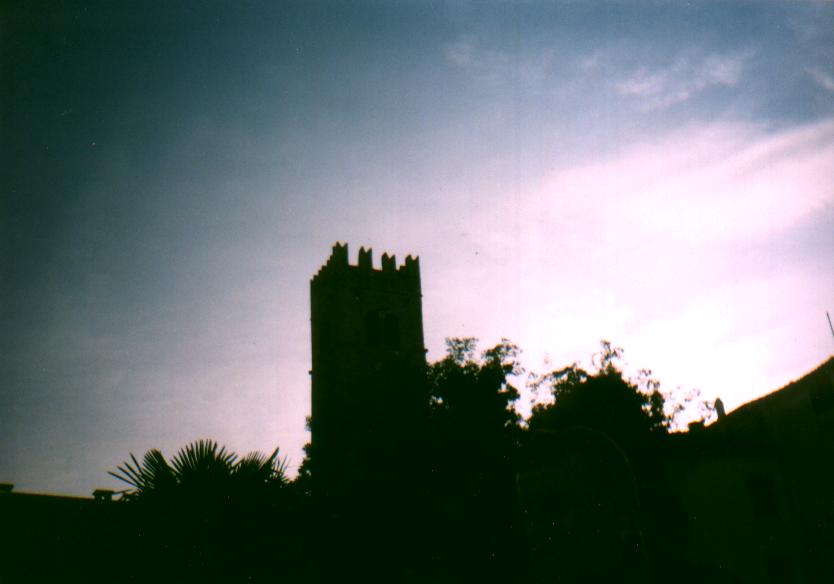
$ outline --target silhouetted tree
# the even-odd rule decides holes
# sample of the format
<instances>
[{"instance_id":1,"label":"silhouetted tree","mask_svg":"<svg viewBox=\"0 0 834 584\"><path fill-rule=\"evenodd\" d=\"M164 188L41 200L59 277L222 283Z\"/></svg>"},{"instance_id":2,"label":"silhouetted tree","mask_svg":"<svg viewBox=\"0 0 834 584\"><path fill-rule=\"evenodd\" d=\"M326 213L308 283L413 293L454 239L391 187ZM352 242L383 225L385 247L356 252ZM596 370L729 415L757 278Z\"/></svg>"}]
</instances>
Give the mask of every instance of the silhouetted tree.
<instances>
[{"instance_id":1,"label":"silhouetted tree","mask_svg":"<svg viewBox=\"0 0 834 584\"><path fill-rule=\"evenodd\" d=\"M534 406L529 422L530 431L546 429L552 431L576 426L591 428L604 433L631 456L641 456L654 437L665 434L670 421L665 412L665 399L659 388L659 384L650 377L650 372L646 370L641 371L642 389L637 382L626 378L616 364L622 355L622 349L614 347L607 341L601 341L602 349L595 359L596 370L590 373L574 364L541 376L534 382L537 387L549 387L553 402Z\"/></svg>"},{"instance_id":2,"label":"silhouetted tree","mask_svg":"<svg viewBox=\"0 0 834 584\"><path fill-rule=\"evenodd\" d=\"M271 579L276 560L292 561L291 569L304 564L303 549L305 519L285 476L285 461L278 457L278 448L270 455L254 452L241 457L212 441L203 440L184 446L169 462L158 449L147 452L140 463L134 455L110 474L130 485L122 503L130 508L137 561L124 569L128 575L166 581L261 581ZM264 558L258 562L246 558Z\"/></svg>"},{"instance_id":3,"label":"silhouetted tree","mask_svg":"<svg viewBox=\"0 0 834 584\"><path fill-rule=\"evenodd\" d=\"M214 498L226 499L232 494L250 497L270 489L282 488L288 483L285 474L286 461L278 458L278 448L269 456L254 451L241 458L212 441L199 440L180 449L169 463L159 449L152 449L146 453L141 464L132 453L131 460L123 463L116 471L109 474L131 486L124 494L127 498L149 500L168 497L207 500Z\"/></svg>"},{"instance_id":4,"label":"silhouetted tree","mask_svg":"<svg viewBox=\"0 0 834 584\"><path fill-rule=\"evenodd\" d=\"M676 540L685 532L685 519L680 512L680 505L666 485L664 471L666 437L676 418L695 394L685 396L683 402L675 401L670 393L664 394L649 370L641 370L635 379L627 378L618 364L623 351L602 340L600 352L593 359L594 369L589 372L575 363L534 379L535 389L548 388L552 401L535 406L528 421L529 429L523 448L524 467L519 480L519 494L526 520L534 579L548 580L540 558L548 557L562 565L562 582L663 580L680 558Z\"/></svg>"},{"instance_id":5,"label":"silhouetted tree","mask_svg":"<svg viewBox=\"0 0 834 584\"><path fill-rule=\"evenodd\" d=\"M522 372L518 359L519 348L506 340L476 356L476 339L447 339L447 356L428 367L430 402L430 435L432 442L432 473L437 529L434 535L439 544L434 551L450 580L469 579L496 575L496 571L509 570L515 554L513 544L515 453L520 431L520 417L513 406L520 394L511 382L511 377Z\"/></svg>"}]
</instances>

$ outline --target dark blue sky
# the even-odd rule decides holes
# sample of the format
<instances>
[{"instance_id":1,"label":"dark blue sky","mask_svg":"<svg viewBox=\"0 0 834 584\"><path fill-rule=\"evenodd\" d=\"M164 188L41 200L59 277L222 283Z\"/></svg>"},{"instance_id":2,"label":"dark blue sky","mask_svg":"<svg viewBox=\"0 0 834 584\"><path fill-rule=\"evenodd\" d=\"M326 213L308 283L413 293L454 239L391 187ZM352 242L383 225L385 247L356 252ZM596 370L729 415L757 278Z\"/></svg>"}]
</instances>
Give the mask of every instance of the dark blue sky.
<instances>
[{"instance_id":1,"label":"dark blue sky","mask_svg":"<svg viewBox=\"0 0 834 584\"><path fill-rule=\"evenodd\" d=\"M831 2L622 2L443 3L142 3L127 8L106 3L31 3L0 8L0 398L0 478L23 489L81 493L112 483L105 471L153 446L171 452L194 438L212 437L239 451L280 447L298 464L309 405L308 282L337 240L422 259L428 357L439 358L445 336L479 336L487 345L505 335L521 345L532 369L586 358L603 337L623 346L634 367L653 367L667 387L696 387L733 407L808 371L833 351L824 312L834 309L834 7Z\"/></svg>"}]
</instances>

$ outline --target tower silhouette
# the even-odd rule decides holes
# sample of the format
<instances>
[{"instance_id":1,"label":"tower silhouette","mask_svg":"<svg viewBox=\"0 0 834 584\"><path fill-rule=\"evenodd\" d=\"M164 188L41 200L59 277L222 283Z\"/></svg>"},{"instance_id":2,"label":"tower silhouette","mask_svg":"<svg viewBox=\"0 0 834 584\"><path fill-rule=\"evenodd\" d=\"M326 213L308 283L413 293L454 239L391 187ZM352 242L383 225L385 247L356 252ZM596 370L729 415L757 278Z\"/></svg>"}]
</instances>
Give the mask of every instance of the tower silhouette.
<instances>
[{"instance_id":1,"label":"tower silhouette","mask_svg":"<svg viewBox=\"0 0 834 584\"><path fill-rule=\"evenodd\" d=\"M314 494L322 500L330 499L334 508L343 507L344 498L373 501L374 505L381 506L409 462L425 408L425 354L422 319L419 259L408 256L403 266L397 267L395 256L382 255L381 269L374 269L371 249L360 248L357 265L349 265L348 246L336 243L328 261L311 280L312 380L312 412L311 423Z\"/></svg>"}]
</instances>

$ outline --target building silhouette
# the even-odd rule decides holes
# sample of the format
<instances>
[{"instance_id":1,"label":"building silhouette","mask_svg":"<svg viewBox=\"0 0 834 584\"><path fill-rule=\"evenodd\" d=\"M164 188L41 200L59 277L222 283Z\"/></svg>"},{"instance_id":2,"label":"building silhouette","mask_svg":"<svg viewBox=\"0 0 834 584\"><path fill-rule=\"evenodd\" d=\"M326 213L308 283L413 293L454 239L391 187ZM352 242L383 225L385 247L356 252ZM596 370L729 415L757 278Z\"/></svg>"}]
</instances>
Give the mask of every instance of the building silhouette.
<instances>
[{"instance_id":1,"label":"building silhouette","mask_svg":"<svg viewBox=\"0 0 834 584\"><path fill-rule=\"evenodd\" d=\"M799 379L778 390L741 406L705 428L692 427L687 434L673 435L667 466L670 483L685 513L684 553L689 561L710 562L738 581L763 582L826 582L834 572L834 446L834 361L833 357Z\"/></svg>"},{"instance_id":2,"label":"building silhouette","mask_svg":"<svg viewBox=\"0 0 834 584\"><path fill-rule=\"evenodd\" d=\"M347 245L335 244L331 256L310 282L312 348L311 451L312 491L320 517L320 544L333 561L319 568L318 578L328 581L350 572L363 574L366 580L387 580L391 575L419 565L422 536L420 506L425 500L424 442L427 400L419 260L409 256L399 268L393 255L382 254L381 269L374 268L371 249L360 248L356 266L349 263ZM369 550L374 550L374 561L368 559Z\"/></svg>"},{"instance_id":3,"label":"building silhouette","mask_svg":"<svg viewBox=\"0 0 834 584\"><path fill-rule=\"evenodd\" d=\"M109 582L120 567L124 552L128 521L128 509L117 501L112 500L113 490L96 489L91 497L82 497L29 493L16 491L11 483L0 483L0 583L55 582Z\"/></svg>"},{"instance_id":4,"label":"building silhouette","mask_svg":"<svg viewBox=\"0 0 834 584\"><path fill-rule=\"evenodd\" d=\"M348 262L348 246L336 243L329 259L310 282L312 347L312 404L311 429L314 458L313 489L319 497L327 499L361 495L378 501L380 493L368 493L369 488L387 490L398 466L407 462L409 445L417 438L421 413L425 405L425 360L419 259L408 256L402 266L397 267L395 257L382 254L381 269L374 268L371 249L360 248L356 266Z\"/></svg>"}]
</instances>

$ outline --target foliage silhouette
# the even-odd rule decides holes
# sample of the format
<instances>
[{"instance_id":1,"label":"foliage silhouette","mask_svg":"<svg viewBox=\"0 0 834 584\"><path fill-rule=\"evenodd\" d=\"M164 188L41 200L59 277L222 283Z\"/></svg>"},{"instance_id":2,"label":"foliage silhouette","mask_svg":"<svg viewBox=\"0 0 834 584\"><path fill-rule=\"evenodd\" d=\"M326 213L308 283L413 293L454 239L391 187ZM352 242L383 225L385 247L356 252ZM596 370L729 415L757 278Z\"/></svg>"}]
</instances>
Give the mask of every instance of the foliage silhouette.
<instances>
[{"instance_id":1,"label":"foliage silhouette","mask_svg":"<svg viewBox=\"0 0 834 584\"><path fill-rule=\"evenodd\" d=\"M649 370L641 370L635 379L627 378L620 367L623 351L602 340L600 352L592 359L594 369L588 372L575 363L534 379L533 390L549 389L551 402L534 406L528 421L529 430L524 440L519 488L526 523L533 579L547 581L547 563L541 563L541 556L560 562L562 582L605 581L662 581L682 558L680 541L685 533L685 518L679 512L679 503L666 482L665 468L670 429L695 394L685 395L683 403L675 401L672 393L663 393Z\"/></svg>"},{"instance_id":2,"label":"foliage silhouette","mask_svg":"<svg viewBox=\"0 0 834 584\"><path fill-rule=\"evenodd\" d=\"M649 370L640 371L639 383L626 378L617 363L622 357L622 348L613 347L608 341L601 341L601 352L595 358L596 371L590 373L579 367L576 363L539 377L533 382L536 389L546 385L550 390L553 402L534 406L528 423L531 431L542 430L558 430L576 426L592 428L605 433L630 455L640 455L639 449L647 446L653 437L666 434L671 418L665 413L665 399L656 380L651 379Z\"/></svg>"},{"instance_id":3,"label":"foliage silhouette","mask_svg":"<svg viewBox=\"0 0 834 584\"><path fill-rule=\"evenodd\" d=\"M169 463L158 449L147 451L141 464L132 453L131 460L123 463L116 472L108 472L114 477L128 484L131 488L124 493L128 499L149 499L169 497L184 498L221 498L233 495L250 497L266 490L281 488L288 484L286 473L286 461L279 458L277 448L268 456L258 452L252 452L241 458L212 441L200 440L189 444L178 451Z\"/></svg>"},{"instance_id":4,"label":"foliage silhouette","mask_svg":"<svg viewBox=\"0 0 834 584\"><path fill-rule=\"evenodd\" d=\"M514 458L521 430L521 419L513 406L520 396L510 379L523 372L518 360L520 352L517 346L506 340L476 356L476 339L447 339L447 356L428 367L429 400L429 438L432 445L431 490L434 506L434 522L442 527L432 534L438 566L450 581L479 578L495 579L498 574L511 574L517 556L514 514Z\"/></svg>"},{"instance_id":5,"label":"foliage silhouette","mask_svg":"<svg viewBox=\"0 0 834 584\"><path fill-rule=\"evenodd\" d=\"M497 436L511 433L519 428L521 418L513 407L520 395L517 389L508 381L508 377L519 375L523 372L518 360L520 348L505 339L494 347L483 352L478 360L475 355L477 339L472 338L454 338L446 340L447 357L429 366L428 373L431 409L435 417L448 417L457 425L467 430L490 432Z\"/></svg>"},{"instance_id":6,"label":"foliage silhouette","mask_svg":"<svg viewBox=\"0 0 834 584\"><path fill-rule=\"evenodd\" d=\"M271 579L273 561L229 563L229 557L262 557L290 560L298 571L306 564L304 544L308 538L306 509L296 492L289 488L285 460L278 457L278 448L269 455L254 452L241 457L212 441L201 440L185 446L169 461L156 449L147 452L140 463L134 455L110 474L132 487L125 494L123 505L132 512L129 533L138 551L156 561L150 564L136 563L129 574L142 578L166 581L220 580L225 581L262 581Z\"/></svg>"}]
</instances>

